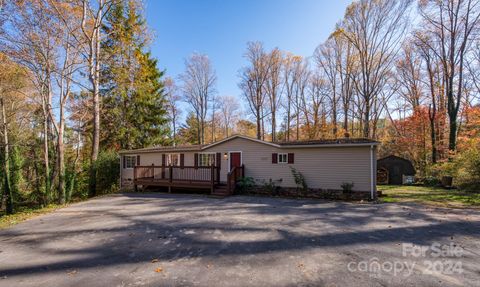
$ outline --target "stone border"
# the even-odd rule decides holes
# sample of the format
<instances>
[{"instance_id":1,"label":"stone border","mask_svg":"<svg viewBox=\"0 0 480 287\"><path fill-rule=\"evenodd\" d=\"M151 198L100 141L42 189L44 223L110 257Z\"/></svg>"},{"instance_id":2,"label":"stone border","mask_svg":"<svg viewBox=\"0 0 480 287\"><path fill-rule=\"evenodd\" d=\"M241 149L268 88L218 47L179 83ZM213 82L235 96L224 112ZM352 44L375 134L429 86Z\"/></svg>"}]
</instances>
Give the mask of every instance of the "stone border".
<instances>
[{"instance_id":1,"label":"stone border","mask_svg":"<svg viewBox=\"0 0 480 287\"><path fill-rule=\"evenodd\" d=\"M347 193L343 192L343 190L323 189L309 189L305 191L300 189L295 188L291 188L277 187L273 190L266 189L264 186L256 186L245 192L236 192L236 194L243 195L254 195L271 196L275 196L291 198L306 198L327 199L334 200L353 201L357 201L364 200L371 201L370 195L370 191L354 191Z\"/></svg>"}]
</instances>

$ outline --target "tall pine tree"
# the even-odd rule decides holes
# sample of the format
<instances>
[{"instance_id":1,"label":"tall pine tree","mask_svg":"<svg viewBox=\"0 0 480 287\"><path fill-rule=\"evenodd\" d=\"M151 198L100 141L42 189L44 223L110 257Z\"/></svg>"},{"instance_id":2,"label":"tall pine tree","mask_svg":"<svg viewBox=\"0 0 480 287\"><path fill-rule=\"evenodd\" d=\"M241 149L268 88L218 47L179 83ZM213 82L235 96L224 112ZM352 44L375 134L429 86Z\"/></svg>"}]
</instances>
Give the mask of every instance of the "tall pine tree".
<instances>
[{"instance_id":1,"label":"tall pine tree","mask_svg":"<svg viewBox=\"0 0 480 287\"><path fill-rule=\"evenodd\" d=\"M168 132L166 104L162 80L164 73L157 68L157 62L146 49L148 42L148 33L145 21L142 15L141 1L135 0L124 0L118 2L110 11L106 18L105 24L103 28L107 36L101 45L107 62L102 68L103 119L104 126L102 137L103 146L107 148L128 149L143 147L155 144L164 144L168 136Z\"/></svg>"}]
</instances>

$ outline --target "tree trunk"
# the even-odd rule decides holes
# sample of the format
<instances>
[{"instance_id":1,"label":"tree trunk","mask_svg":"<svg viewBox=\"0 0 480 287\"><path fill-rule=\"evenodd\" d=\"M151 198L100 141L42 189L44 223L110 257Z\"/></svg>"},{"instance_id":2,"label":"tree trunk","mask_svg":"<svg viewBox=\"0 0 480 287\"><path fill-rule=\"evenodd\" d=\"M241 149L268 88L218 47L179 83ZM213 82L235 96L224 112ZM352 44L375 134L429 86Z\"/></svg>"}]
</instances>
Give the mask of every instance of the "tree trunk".
<instances>
[{"instance_id":1,"label":"tree trunk","mask_svg":"<svg viewBox=\"0 0 480 287\"><path fill-rule=\"evenodd\" d=\"M265 135L264 120L264 110L262 106L261 111L261 130L262 138L260 139L265 140Z\"/></svg>"},{"instance_id":2,"label":"tree trunk","mask_svg":"<svg viewBox=\"0 0 480 287\"><path fill-rule=\"evenodd\" d=\"M257 115L256 119L257 131L257 139L261 139L261 124L260 113L260 109L257 105Z\"/></svg>"},{"instance_id":3,"label":"tree trunk","mask_svg":"<svg viewBox=\"0 0 480 287\"><path fill-rule=\"evenodd\" d=\"M296 108L297 106L296 111L296 139L298 142L300 134L299 127L300 129L299 116L299 103L298 96L297 94L296 101Z\"/></svg>"},{"instance_id":4,"label":"tree trunk","mask_svg":"<svg viewBox=\"0 0 480 287\"><path fill-rule=\"evenodd\" d=\"M202 118L201 121L201 144L204 144L205 142L205 118Z\"/></svg>"},{"instance_id":5,"label":"tree trunk","mask_svg":"<svg viewBox=\"0 0 480 287\"><path fill-rule=\"evenodd\" d=\"M276 117L275 115L276 111L274 110L272 110L272 133L271 140L272 142L276 142Z\"/></svg>"},{"instance_id":6,"label":"tree trunk","mask_svg":"<svg viewBox=\"0 0 480 287\"><path fill-rule=\"evenodd\" d=\"M369 138L370 132L369 124L370 118L370 104L368 100L366 100L365 105L364 121L363 132L363 137L368 138Z\"/></svg>"},{"instance_id":7,"label":"tree trunk","mask_svg":"<svg viewBox=\"0 0 480 287\"><path fill-rule=\"evenodd\" d=\"M45 176L44 174L45 186L45 200L46 198L45 204L47 205L49 204L51 199L50 192L51 185L50 182L50 175L49 152L49 116L47 110L48 109L45 98L43 98L43 114L44 118L43 129L43 150L44 156L43 154L44 166L45 171L44 169Z\"/></svg>"},{"instance_id":8,"label":"tree trunk","mask_svg":"<svg viewBox=\"0 0 480 287\"><path fill-rule=\"evenodd\" d=\"M348 107L346 108L344 108L344 121L343 125L344 133L348 133Z\"/></svg>"},{"instance_id":9,"label":"tree trunk","mask_svg":"<svg viewBox=\"0 0 480 287\"><path fill-rule=\"evenodd\" d=\"M456 146L457 128L457 119L456 114L453 114L449 112L449 150L453 151L456 150Z\"/></svg>"},{"instance_id":10,"label":"tree trunk","mask_svg":"<svg viewBox=\"0 0 480 287\"><path fill-rule=\"evenodd\" d=\"M6 203L6 214L13 214L13 203L12 192L10 184L10 180L9 159L10 161L9 154L9 144L7 124L6 114L5 109L4 102L3 98L0 98L0 104L2 113L3 133L4 139L3 137L4 145L4 170L5 174L4 189L4 195Z\"/></svg>"},{"instance_id":11,"label":"tree trunk","mask_svg":"<svg viewBox=\"0 0 480 287\"><path fill-rule=\"evenodd\" d=\"M196 118L197 134L197 144L201 144L201 131L200 118L198 113L197 111Z\"/></svg>"},{"instance_id":12,"label":"tree trunk","mask_svg":"<svg viewBox=\"0 0 480 287\"><path fill-rule=\"evenodd\" d=\"M336 138L337 138L337 131L338 133L337 126L337 109L336 100L334 96L333 108L332 113L332 120L333 128L332 133L333 131L333 137Z\"/></svg>"},{"instance_id":13,"label":"tree trunk","mask_svg":"<svg viewBox=\"0 0 480 287\"><path fill-rule=\"evenodd\" d=\"M212 143L215 142L215 109L213 109L212 116L212 138L211 136ZM213 107L215 107L215 99L213 99Z\"/></svg>"},{"instance_id":14,"label":"tree trunk","mask_svg":"<svg viewBox=\"0 0 480 287\"><path fill-rule=\"evenodd\" d=\"M100 133L100 92L99 88L100 74L100 32L98 28L95 33L91 43L92 47L92 52L90 63L90 81L93 87L93 107L94 111L93 124L93 131L92 146L90 168L89 198L96 195L96 162L98 158L99 151Z\"/></svg>"},{"instance_id":15,"label":"tree trunk","mask_svg":"<svg viewBox=\"0 0 480 287\"><path fill-rule=\"evenodd\" d=\"M66 203L65 190L65 174L64 151L64 122L63 107L60 107L60 121L57 142L57 155L58 173L59 177L58 188L58 202L62 205Z\"/></svg>"}]
</instances>

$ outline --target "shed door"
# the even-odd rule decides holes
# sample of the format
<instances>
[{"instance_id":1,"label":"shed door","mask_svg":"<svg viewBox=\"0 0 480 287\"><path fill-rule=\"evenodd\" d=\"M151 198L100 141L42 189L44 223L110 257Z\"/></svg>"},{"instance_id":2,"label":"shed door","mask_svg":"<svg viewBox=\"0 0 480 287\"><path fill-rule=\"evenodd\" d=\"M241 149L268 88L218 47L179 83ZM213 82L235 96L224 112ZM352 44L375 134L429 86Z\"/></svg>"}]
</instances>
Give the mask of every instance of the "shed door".
<instances>
[{"instance_id":1,"label":"shed door","mask_svg":"<svg viewBox=\"0 0 480 287\"><path fill-rule=\"evenodd\" d=\"M390 180L389 184L398 185L402 184L402 173L400 168L398 165L394 165L396 166L393 166L391 175L390 176Z\"/></svg>"}]
</instances>

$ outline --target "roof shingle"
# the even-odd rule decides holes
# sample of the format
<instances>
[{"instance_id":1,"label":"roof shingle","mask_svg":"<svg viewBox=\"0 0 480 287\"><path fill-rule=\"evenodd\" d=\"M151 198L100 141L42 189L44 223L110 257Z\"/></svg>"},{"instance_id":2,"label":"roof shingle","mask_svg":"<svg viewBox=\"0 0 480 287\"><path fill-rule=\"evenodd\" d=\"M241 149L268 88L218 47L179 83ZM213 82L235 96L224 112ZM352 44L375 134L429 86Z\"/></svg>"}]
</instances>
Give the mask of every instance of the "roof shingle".
<instances>
[{"instance_id":1,"label":"roof shingle","mask_svg":"<svg viewBox=\"0 0 480 287\"><path fill-rule=\"evenodd\" d=\"M281 146L300 145L324 145L329 144L327 145L334 144L359 144L378 143L378 142L370 139L364 138L338 138L336 139L328 139L310 140L288 141L279 142L275 142L275 144L277 144Z\"/></svg>"}]
</instances>

